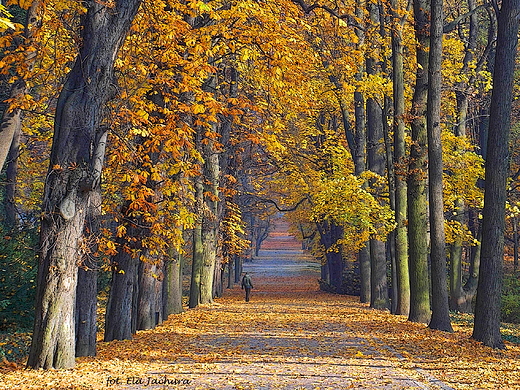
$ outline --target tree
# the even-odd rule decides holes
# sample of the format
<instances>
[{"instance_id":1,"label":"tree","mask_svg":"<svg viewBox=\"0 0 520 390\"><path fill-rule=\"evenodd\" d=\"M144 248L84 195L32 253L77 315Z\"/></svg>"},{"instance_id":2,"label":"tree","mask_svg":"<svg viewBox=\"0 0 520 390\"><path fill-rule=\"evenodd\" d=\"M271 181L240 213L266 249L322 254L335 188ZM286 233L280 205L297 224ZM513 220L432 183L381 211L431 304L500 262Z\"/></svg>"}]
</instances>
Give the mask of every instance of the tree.
<instances>
[{"instance_id":1,"label":"tree","mask_svg":"<svg viewBox=\"0 0 520 390\"><path fill-rule=\"evenodd\" d=\"M407 189L408 211L409 268L410 276L410 307L409 320L415 322L428 322L430 318L429 285L429 277L427 259L428 252L427 227L427 199L426 195L427 171L427 152L426 108L428 85L428 50L429 46L428 31L429 17L429 1L415 0L413 6L414 11L415 31L417 42L416 50L417 66L416 81L412 103L412 142L408 172L408 185Z\"/></svg>"},{"instance_id":2,"label":"tree","mask_svg":"<svg viewBox=\"0 0 520 390\"><path fill-rule=\"evenodd\" d=\"M376 173L382 177L385 173L385 156L383 140L383 116L382 103L376 99L384 100L382 96L369 96L366 101L367 151L368 169ZM373 238L369 241L371 270L370 271L370 303L371 307L378 309L388 309L388 296L386 246L384 241ZM377 42L381 38L374 27L381 23L382 18L379 14L379 8L377 4L368 3L367 6L370 18L372 33L369 38L373 41L372 46L377 47ZM367 53L366 62L366 70L368 77L372 76L379 77L381 71L376 64L376 58L379 53L375 50L371 53Z\"/></svg>"},{"instance_id":3,"label":"tree","mask_svg":"<svg viewBox=\"0 0 520 390\"><path fill-rule=\"evenodd\" d=\"M406 135L405 112L404 73L404 68L403 26L405 18L399 15L398 0L393 0L391 4L392 10L391 36L392 40L392 56L394 120L394 142L393 149L394 153L395 207L396 228L395 233L395 249L397 285L397 300L395 314L408 315L410 308L410 285L408 265L408 245L406 221L407 209L407 195L406 178L404 170L406 153L405 133Z\"/></svg>"},{"instance_id":4,"label":"tree","mask_svg":"<svg viewBox=\"0 0 520 390\"><path fill-rule=\"evenodd\" d=\"M42 3L38 0L31 2L27 14L23 37L25 39L24 46L24 55L16 70L17 78L11 86L10 95L8 100L13 105L2 113L0 132L0 170L4 165L7 157L14 137L21 133L22 119L22 109L16 105L20 103L16 100L23 100L29 89L27 83L27 79L34 65L36 59L37 53L32 46L37 40L38 32L41 26L41 14L43 11ZM5 18L1 18L0 27L5 27ZM14 25L10 21L7 25L14 29Z\"/></svg>"},{"instance_id":5,"label":"tree","mask_svg":"<svg viewBox=\"0 0 520 390\"><path fill-rule=\"evenodd\" d=\"M101 172L95 169L94 161L104 155L104 143L99 143L107 130L101 125L106 102L115 94L112 88L114 60L140 4L140 0L122 0L115 3L113 9L97 2L86 2L87 11L83 18L81 34L83 45L63 87L56 108L54 136L49 169L45 187L41 225L36 313L33 338L27 366L34 368L69 368L75 365L74 307L77 278L77 260L80 255L86 211L91 192L100 180Z\"/></svg>"},{"instance_id":6,"label":"tree","mask_svg":"<svg viewBox=\"0 0 520 390\"><path fill-rule=\"evenodd\" d=\"M494 2L498 16L498 29L490 113L490 122L487 149L484 204L482 227L482 249L479 279L475 312L475 320L472 337L493 348L505 348L500 332L500 301L502 285L505 221L506 183L509 172L509 140L511 116L513 79L517 50L520 8L520 0L504 0L500 8Z\"/></svg>"},{"instance_id":7,"label":"tree","mask_svg":"<svg viewBox=\"0 0 520 390\"><path fill-rule=\"evenodd\" d=\"M432 316L429 324L429 328L453 332L449 315L448 295L446 269L446 258L444 220L442 148L441 139L441 72L443 28L443 0L431 0L430 39L430 45L428 75L427 129L428 135L428 156L430 227L431 249L430 254L431 264L432 302Z\"/></svg>"}]
</instances>

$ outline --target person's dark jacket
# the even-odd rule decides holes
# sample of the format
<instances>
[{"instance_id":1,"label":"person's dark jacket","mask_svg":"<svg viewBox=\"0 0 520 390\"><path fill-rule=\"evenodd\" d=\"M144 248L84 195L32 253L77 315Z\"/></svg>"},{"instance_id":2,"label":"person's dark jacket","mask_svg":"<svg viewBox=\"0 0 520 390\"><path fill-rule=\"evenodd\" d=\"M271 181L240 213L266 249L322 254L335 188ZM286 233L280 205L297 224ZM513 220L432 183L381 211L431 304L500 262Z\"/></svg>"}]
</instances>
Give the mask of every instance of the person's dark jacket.
<instances>
[{"instance_id":1,"label":"person's dark jacket","mask_svg":"<svg viewBox=\"0 0 520 390\"><path fill-rule=\"evenodd\" d=\"M247 289L252 289L253 287L253 285L251 279L249 275L245 275L242 280L242 289L246 288Z\"/></svg>"}]
</instances>

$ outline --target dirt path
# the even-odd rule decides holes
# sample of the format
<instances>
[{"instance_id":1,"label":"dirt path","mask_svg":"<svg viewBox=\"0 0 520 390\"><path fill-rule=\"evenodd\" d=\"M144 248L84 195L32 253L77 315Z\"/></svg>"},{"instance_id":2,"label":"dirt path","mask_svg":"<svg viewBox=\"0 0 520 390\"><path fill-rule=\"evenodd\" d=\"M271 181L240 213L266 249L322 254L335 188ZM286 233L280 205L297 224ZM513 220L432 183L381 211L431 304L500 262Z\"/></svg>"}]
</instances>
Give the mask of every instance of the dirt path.
<instances>
[{"instance_id":1,"label":"dirt path","mask_svg":"<svg viewBox=\"0 0 520 390\"><path fill-rule=\"evenodd\" d=\"M191 329L203 330L185 339L184 348L191 352L170 362L170 369L149 372L149 378L161 378L186 382L183 388L196 389L341 389L356 388L379 389L410 389L451 388L410 368L401 368L398 354L351 325L360 314L352 298L330 295L318 291L319 266L301 251L297 242L282 231L275 231L265 243L259 257L244 265L244 271L251 272L254 287L250 303L244 302L243 293L237 286L215 305L198 308L200 316L177 331L188 335ZM151 386L130 385L123 388L133 389Z\"/></svg>"},{"instance_id":2,"label":"dirt path","mask_svg":"<svg viewBox=\"0 0 520 390\"><path fill-rule=\"evenodd\" d=\"M424 324L410 323L405 317L371 309L358 302L358 298L328 294L318 291L319 266L302 253L297 242L284 233L285 226L280 226L264 245L259 258L244 266L251 273L255 286L250 303L245 303L243 291L237 285L212 305L204 305L171 317L155 329L137 332L132 340L98 342L98 356L78 358L74 370L24 370L22 365L10 364L0 369L0 390L79 389L83 390L156 389L237 389L363 389L457 389L462 390L487 389L520 390L520 346L509 342L507 351L494 351L470 339L471 323L460 322L454 334L430 330Z\"/></svg>"}]
</instances>

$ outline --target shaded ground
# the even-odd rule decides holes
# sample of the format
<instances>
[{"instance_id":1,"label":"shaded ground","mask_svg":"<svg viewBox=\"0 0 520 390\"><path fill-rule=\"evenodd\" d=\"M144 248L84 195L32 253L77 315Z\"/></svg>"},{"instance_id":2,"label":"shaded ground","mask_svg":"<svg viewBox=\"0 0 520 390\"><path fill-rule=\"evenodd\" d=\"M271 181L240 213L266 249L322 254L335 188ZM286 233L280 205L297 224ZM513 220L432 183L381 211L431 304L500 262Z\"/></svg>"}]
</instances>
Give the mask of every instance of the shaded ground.
<instances>
[{"instance_id":1,"label":"shaded ground","mask_svg":"<svg viewBox=\"0 0 520 390\"><path fill-rule=\"evenodd\" d=\"M318 291L319 266L301 252L297 243L283 232L274 232L256 260L244 266L252 274L254 286L251 302L245 303L243 291L237 286L212 305L204 305L174 316L154 330L138 332L134 340L99 343L99 355L95 358L79 358L76 369L45 372L15 368L0 373L0 389L222 389L340 389L355 388L378 389L520 389L520 374L518 370L520 347L510 344L508 351L494 351L470 340L467 326L459 327L457 333L451 334L428 330L423 324L414 324L401 317L369 309L354 297L332 295Z\"/></svg>"}]
</instances>

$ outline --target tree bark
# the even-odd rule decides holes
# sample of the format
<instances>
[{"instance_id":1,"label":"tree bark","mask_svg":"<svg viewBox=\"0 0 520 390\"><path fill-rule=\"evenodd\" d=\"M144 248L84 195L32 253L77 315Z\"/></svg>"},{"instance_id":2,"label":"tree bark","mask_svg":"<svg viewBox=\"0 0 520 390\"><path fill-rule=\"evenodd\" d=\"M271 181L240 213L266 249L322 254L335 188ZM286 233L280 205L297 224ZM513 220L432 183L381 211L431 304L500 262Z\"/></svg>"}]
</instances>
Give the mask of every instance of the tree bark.
<instances>
[{"instance_id":1,"label":"tree bark","mask_svg":"<svg viewBox=\"0 0 520 390\"><path fill-rule=\"evenodd\" d=\"M84 268L79 268L78 273L78 282L76 292L76 309L75 320L76 332L75 357L86 356L96 356L97 321L97 264L89 264L84 262Z\"/></svg>"},{"instance_id":2,"label":"tree bark","mask_svg":"<svg viewBox=\"0 0 520 390\"><path fill-rule=\"evenodd\" d=\"M395 257L397 280L397 286L393 286L397 291L397 301L395 314L408 316L410 309L410 286L408 260L407 213L407 191L405 166L406 156L406 146L405 137L406 133L405 120L404 68L404 50L402 42L403 18L399 16L397 0L392 0L391 4L395 14L392 15L392 54L393 76L394 130L395 204L395 217L397 226L395 232Z\"/></svg>"},{"instance_id":3,"label":"tree bark","mask_svg":"<svg viewBox=\"0 0 520 390\"><path fill-rule=\"evenodd\" d=\"M410 154L407 194L408 206L408 228L410 288L410 310L408 320L415 322L428 322L430 318L428 257L427 206L426 186L427 180L427 148L426 111L428 80L428 52L429 48L428 25L429 2L424 0L415 0L413 5L415 25L415 34L418 42L416 46L416 54L418 66L416 76L416 83L412 103L412 144Z\"/></svg>"},{"instance_id":4,"label":"tree bark","mask_svg":"<svg viewBox=\"0 0 520 390\"><path fill-rule=\"evenodd\" d=\"M205 160L204 167L204 178L207 183L204 192L208 194L205 198L205 210L202 228L203 253L200 295L200 303L206 304L213 302L213 286L217 252L219 225L220 220L219 205L219 193L220 175L219 154L215 147L215 141L211 140L204 146L204 156Z\"/></svg>"},{"instance_id":5,"label":"tree bark","mask_svg":"<svg viewBox=\"0 0 520 390\"><path fill-rule=\"evenodd\" d=\"M375 98L368 98L366 102L366 123L368 144L367 147L367 155L368 169L373 172L381 176L385 175L385 156L383 124L383 115L382 104L377 102ZM370 307L378 309L387 309L389 304L387 278L386 251L386 246L384 242L376 239L370 239L369 244L371 269L370 270ZM369 13L370 23L369 28L375 28L380 21L379 9L377 3L367 2L367 9ZM376 63L373 52L366 56L366 71L368 75L376 75L380 73L380 69ZM377 39L379 36L374 30L370 42L374 48L378 46Z\"/></svg>"},{"instance_id":6,"label":"tree bark","mask_svg":"<svg viewBox=\"0 0 520 390\"><path fill-rule=\"evenodd\" d=\"M513 252L514 250L513 257L513 263L514 267L513 270L515 274L518 270L519 256L519 252L518 245L519 247L518 226L518 220L517 216L512 217L513 229Z\"/></svg>"},{"instance_id":7,"label":"tree bark","mask_svg":"<svg viewBox=\"0 0 520 390\"><path fill-rule=\"evenodd\" d=\"M360 176L366 169L366 122L365 103L363 95L360 91L354 91L354 116L355 120L354 147L350 148L354 163L355 175ZM368 241L365 246L358 253L357 258L359 263L360 279L360 302L368 304L371 300L371 286L370 245ZM364 20L364 14L365 4L364 0L356 0L356 15L360 20ZM357 47L361 48L365 42L365 28L356 28L355 32L358 39ZM359 64L360 68L356 75L356 80L361 80L365 70L363 64Z\"/></svg>"},{"instance_id":8,"label":"tree bark","mask_svg":"<svg viewBox=\"0 0 520 390\"><path fill-rule=\"evenodd\" d=\"M343 262L341 252L337 247L337 241L343 237L343 230L341 226L325 221L321 222L317 223L318 230L320 235L320 241L325 249L325 257L326 261L325 265L327 269L326 273L328 277L330 286L332 287L334 291L340 293L342 292L343 272Z\"/></svg>"},{"instance_id":9,"label":"tree bark","mask_svg":"<svg viewBox=\"0 0 520 390\"><path fill-rule=\"evenodd\" d=\"M450 278L449 282L450 288L450 293L449 302L450 310L460 311L460 305L463 304L464 299L464 295L462 280L462 263L463 247L461 239L456 239L456 241L450 245ZM453 219L453 220L464 224L463 212L464 214L464 203L461 199L455 200L455 210L456 214Z\"/></svg>"},{"instance_id":10,"label":"tree bark","mask_svg":"<svg viewBox=\"0 0 520 390\"><path fill-rule=\"evenodd\" d=\"M11 229L15 229L18 225L18 219L16 203L16 194L18 170L18 159L20 151L21 125L21 121L19 126L15 126L11 144L6 164L6 174L5 197L4 201L5 213L5 224Z\"/></svg>"},{"instance_id":11,"label":"tree bark","mask_svg":"<svg viewBox=\"0 0 520 390\"><path fill-rule=\"evenodd\" d=\"M96 2L86 2L87 12L83 19L82 37L83 43L78 57L65 83L57 103L55 119L55 129L48 173L44 193L40 241L37 299L34 332L27 366L34 368L69 368L75 365L74 311L77 279L77 265L84 228L85 214L90 193L100 180L100 172L93 169L93 150L97 156L101 153L98 149L102 146L99 142L105 130L100 128L105 104L112 96L113 67L116 56L140 4L139 0L118 1L112 8Z\"/></svg>"},{"instance_id":12,"label":"tree bark","mask_svg":"<svg viewBox=\"0 0 520 390\"><path fill-rule=\"evenodd\" d=\"M242 269L242 257L237 255L234 259L234 283L240 283L241 279Z\"/></svg>"},{"instance_id":13,"label":"tree bark","mask_svg":"<svg viewBox=\"0 0 520 390\"><path fill-rule=\"evenodd\" d=\"M189 308L194 308L198 306L200 302L201 290L201 282L203 263L203 253L202 228L203 221L202 210L204 206L204 189L201 175L195 177L195 196L196 208L199 212L195 226L193 230L192 241L193 245L192 264L189 303Z\"/></svg>"},{"instance_id":14,"label":"tree bark","mask_svg":"<svg viewBox=\"0 0 520 390\"><path fill-rule=\"evenodd\" d=\"M458 310L464 313L473 313L473 300L477 292L480 264L481 248L481 244L471 247L470 256L470 262L468 279L464 285L463 290L463 294L460 300L457 304ZM476 234L477 239L480 243L482 239L480 226Z\"/></svg>"},{"instance_id":15,"label":"tree bark","mask_svg":"<svg viewBox=\"0 0 520 390\"><path fill-rule=\"evenodd\" d=\"M138 273L139 259L132 256L130 248L126 248L126 241L123 237L118 240L119 252L112 257L112 278L110 292L105 315L105 328L104 341L121 340L131 339L137 328L137 304L136 304L138 292ZM127 230L128 236L135 237L135 226L130 225Z\"/></svg>"},{"instance_id":16,"label":"tree bark","mask_svg":"<svg viewBox=\"0 0 520 390\"><path fill-rule=\"evenodd\" d=\"M462 240L457 240L451 245L450 252L450 310L463 311L462 306L466 306L466 294L463 288L462 282L463 276L462 266L463 246ZM469 106L469 100L468 96L472 87L472 79L468 82L460 82L456 84L456 91L458 120L454 130L456 136L461 137L466 136L467 121ZM468 72L470 63L473 61L479 32L478 19L478 14L474 12L476 5L474 0L468 0L468 10L472 13L469 18L469 30L461 74ZM462 224L465 223L465 217L466 207L462 198L455 201L455 213L453 220Z\"/></svg>"},{"instance_id":17,"label":"tree bark","mask_svg":"<svg viewBox=\"0 0 520 390\"><path fill-rule=\"evenodd\" d=\"M0 123L0 170L3 168L10 150L13 139L17 134L21 134L22 118L22 110L18 108L11 109L7 108L3 113ZM29 47L33 42L36 33L41 26L41 15L43 8L42 2L35 0L31 5L27 12L26 22L24 32L25 43L30 50L26 50L25 65L30 71L33 67L38 53L34 51L34 47ZM12 84L9 96L9 100L15 100L22 97L28 93L28 86L23 76L18 75L18 79Z\"/></svg>"},{"instance_id":18,"label":"tree bark","mask_svg":"<svg viewBox=\"0 0 520 390\"><path fill-rule=\"evenodd\" d=\"M97 326L97 295L98 291L97 286L99 264L95 254L97 251L97 241L100 232L101 212L101 189L99 185L91 194L89 201L88 210L86 220L87 221L85 234L88 239L89 245L89 253L85 254L82 264L78 270L78 282L76 290L76 312L75 316L76 334L76 356L96 356ZM103 162L103 156L97 156L98 166L100 170Z\"/></svg>"},{"instance_id":19,"label":"tree bark","mask_svg":"<svg viewBox=\"0 0 520 390\"><path fill-rule=\"evenodd\" d=\"M137 330L146 330L155 328L156 324L156 298L155 294L157 278L157 265L149 263L145 261L140 261L138 268L138 282L139 286L138 289L137 322Z\"/></svg>"},{"instance_id":20,"label":"tree bark","mask_svg":"<svg viewBox=\"0 0 520 390\"><path fill-rule=\"evenodd\" d=\"M172 314L178 314L183 312L182 301L182 270L183 266L182 255L178 254L175 256L172 249L170 252L170 258L164 262L163 303L163 318L166 319Z\"/></svg>"},{"instance_id":21,"label":"tree bark","mask_svg":"<svg viewBox=\"0 0 520 390\"><path fill-rule=\"evenodd\" d=\"M430 254L431 268L432 298L432 314L429 327L434 329L453 332L450 320L448 295L445 239L443 203L443 169L441 135L441 116L440 112L441 106L441 90L442 84L441 71L443 27L443 0L431 0L430 43L429 62L427 115L429 191L430 224L431 250Z\"/></svg>"},{"instance_id":22,"label":"tree bark","mask_svg":"<svg viewBox=\"0 0 520 390\"><path fill-rule=\"evenodd\" d=\"M500 332L500 302L502 285L505 221L506 183L509 172L509 139L511 119L512 92L519 27L520 0L504 0L499 11L498 22L498 30L495 63L490 111L490 122L488 138L485 183L484 205L482 225L482 250L474 325L472 337L486 345L493 348L505 348Z\"/></svg>"}]
</instances>

